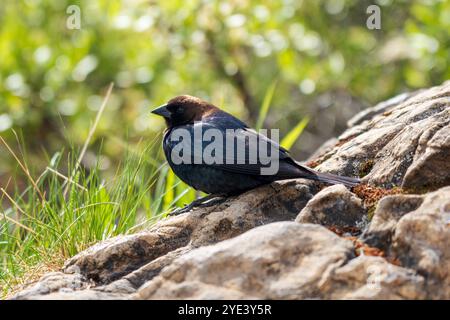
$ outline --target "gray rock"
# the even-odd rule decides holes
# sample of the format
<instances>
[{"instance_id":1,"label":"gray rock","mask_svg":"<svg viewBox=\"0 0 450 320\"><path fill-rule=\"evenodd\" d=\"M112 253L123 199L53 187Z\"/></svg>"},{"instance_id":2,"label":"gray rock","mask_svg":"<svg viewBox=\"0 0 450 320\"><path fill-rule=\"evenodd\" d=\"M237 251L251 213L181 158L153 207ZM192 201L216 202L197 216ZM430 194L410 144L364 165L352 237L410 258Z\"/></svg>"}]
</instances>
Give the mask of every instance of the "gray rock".
<instances>
[{"instance_id":1,"label":"gray rock","mask_svg":"<svg viewBox=\"0 0 450 320\"><path fill-rule=\"evenodd\" d=\"M368 229L363 235L362 240L371 245L387 251L398 259L404 266L415 270L426 279L427 298L440 298L449 299L450 293L450 187L446 187L424 195L397 195L384 198L380 202Z\"/></svg>"},{"instance_id":2,"label":"gray rock","mask_svg":"<svg viewBox=\"0 0 450 320\"><path fill-rule=\"evenodd\" d=\"M302 210L297 217L295 221L301 223L312 223L341 228L352 227L356 227L363 228L364 224L366 221L366 211L360 199L352 193L343 185L333 185L322 190L314 196Z\"/></svg>"},{"instance_id":3,"label":"gray rock","mask_svg":"<svg viewBox=\"0 0 450 320\"><path fill-rule=\"evenodd\" d=\"M442 127L438 126L428 129L423 133L418 141L418 145L412 163L407 170L405 174L402 186L414 190L425 190L432 186L444 186L449 184L450 178L450 123L442 121Z\"/></svg>"},{"instance_id":4,"label":"gray rock","mask_svg":"<svg viewBox=\"0 0 450 320\"><path fill-rule=\"evenodd\" d=\"M435 192L425 195L423 202L416 210L407 214L400 219L396 226L393 238L393 250L403 265L416 270L420 274L426 278L429 294L429 298L440 299L450 299L450 187L445 187Z\"/></svg>"},{"instance_id":5,"label":"gray rock","mask_svg":"<svg viewBox=\"0 0 450 320\"><path fill-rule=\"evenodd\" d=\"M391 239L395 231L398 221L406 214L417 209L423 203L423 197L419 195L391 195L393 196L388 196L380 200L374 214L368 229L363 234L362 238L364 242L370 245L384 250L388 250L391 244Z\"/></svg>"},{"instance_id":6,"label":"gray rock","mask_svg":"<svg viewBox=\"0 0 450 320\"><path fill-rule=\"evenodd\" d=\"M347 127L353 127L362 123L367 120L371 120L375 116L384 113L389 112L389 110L404 102L410 98L418 94L420 92L412 92L410 93L403 93L388 100L380 103L373 107L365 109L354 116L347 122Z\"/></svg>"},{"instance_id":7,"label":"gray rock","mask_svg":"<svg viewBox=\"0 0 450 320\"><path fill-rule=\"evenodd\" d=\"M79 273L99 284L105 284L120 278L153 260L189 243L192 231L189 225L187 225L181 216L158 224L148 232L142 232L137 234L125 236L119 236L97 244L86 250L78 254L66 262L63 270L67 273Z\"/></svg>"},{"instance_id":8,"label":"gray rock","mask_svg":"<svg viewBox=\"0 0 450 320\"><path fill-rule=\"evenodd\" d=\"M45 275L35 284L20 292L14 296L14 299L24 300L29 299L37 299L40 297L46 297L51 294L61 292L73 292L76 290L80 290L85 289L89 287L89 283L85 277L79 274L65 274L61 272L52 272Z\"/></svg>"},{"instance_id":9,"label":"gray rock","mask_svg":"<svg viewBox=\"0 0 450 320\"><path fill-rule=\"evenodd\" d=\"M351 242L339 237L321 226L309 224L296 224L289 222L280 222L256 228L236 238L207 247L199 248L176 260L157 277L143 286L132 298L139 299L327 299L424 299L426 295L424 278L412 270L393 265L380 257L361 256L354 259L354 248Z\"/></svg>"},{"instance_id":10,"label":"gray rock","mask_svg":"<svg viewBox=\"0 0 450 320\"><path fill-rule=\"evenodd\" d=\"M321 298L319 284L322 278L334 269L342 265L353 256L353 247L352 243L339 237L321 226L309 224L299 224L292 222L279 222L256 228L238 237L214 245L197 249L177 259L158 276L143 286L134 297L141 299L238 299L242 298L283 299Z\"/></svg>"},{"instance_id":11,"label":"gray rock","mask_svg":"<svg viewBox=\"0 0 450 320\"><path fill-rule=\"evenodd\" d=\"M366 256L359 256L343 266L334 270L329 276L324 279L320 289L329 299L423 299L427 297L424 278L412 270L400 267L389 263L384 259L380 257Z\"/></svg>"},{"instance_id":12,"label":"gray rock","mask_svg":"<svg viewBox=\"0 0 450 320\"><path fill-rule=\"evenodd\" d=\"M276 221L287 220L294 220L297 214L313 196L318 191L317 187L313 182L300 179L278 182L241 195L216 206L204 208L199 208L187 213L160 221L147 231L131 235L116 237L97 244L78 254L66 262L63 271L68 274L82 274L85 280L94 282L101 289L109 292L134 290L158 274L167 265L179 256L197 247L215 243L238 235L254 227ZM16 297L26 298L26 292Z\"/></svg>"},{"instance_id":13,"label":"gray rock","mask_svg":"<svg viewBox=\"0 0 450 320\"><path fill-rule=\"evenodd\" d=\"M339 141L336 137L334 137L329 139L320 146L315 152L311 154L305 163L302 163L311 167L315 166L311 166L311 162L315 159L320 158L322 155L332 151L335 146Z\"/></svg>"},{"instance_id":14,"label":"gray rock","mask_svg":"<svg viewBox=\"0 0 450 320\"><path fill-rule=\"evenodd\" d=\"M347 175L357 175L364 176L364 181L373 184L386 187L390 187L395 185L410 188L425 188L431 190L450 184L449 161L445 161L450 155L449 129L450 121L450 81L442 85L415 94L398 104L389 104L389 109L383 109L383 113L375 112L368 116L364 116L364 121L353 121L357 124L342 134L334 148L312 160L321 164L316 169Z\"/></svg>"}]
</instances>

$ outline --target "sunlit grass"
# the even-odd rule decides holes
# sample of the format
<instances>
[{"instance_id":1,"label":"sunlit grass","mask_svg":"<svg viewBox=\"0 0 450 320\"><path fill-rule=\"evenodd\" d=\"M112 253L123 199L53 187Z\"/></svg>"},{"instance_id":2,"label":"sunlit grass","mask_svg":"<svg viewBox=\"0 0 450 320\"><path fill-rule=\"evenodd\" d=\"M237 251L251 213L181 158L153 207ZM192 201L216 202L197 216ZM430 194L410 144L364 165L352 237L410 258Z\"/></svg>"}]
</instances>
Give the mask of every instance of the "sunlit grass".
<instances>
[{"instance_id":1,"label":"sunlit grass","mask_svg":"<svg viewBox=\"0 0 450 320\"><path fill-rule=\"evenodd\" d=\"M4 205L0 209L0 284L3 296L13 289L15 284L22 284L31 278L29 273L38 270L48 270L50 266L58 268L63 261L96 242L121 234L126 234L144 228L164 216L165 212L176 205L176 201L190 202L194 197L184 185L184 191L176 190L181 181L174 177L168 178L168 169L166 164L155 165L154 161L148 161L147 157L154 148L153 143L141 149L139 153L133 152L126 153L113 178L108 181L102 180L98 165L88 171L82 168L72 171L76 157L70 157L69 172L75 172L71 179L60 172L63 151L54 155L45 171L37 178L29 177L30 182L24 191L8 194L3 187L0 202ZM63 190L67 187L68 192L65 197ZM27 170L26 164L22 165Z\"/></svg>"}]
</instances>

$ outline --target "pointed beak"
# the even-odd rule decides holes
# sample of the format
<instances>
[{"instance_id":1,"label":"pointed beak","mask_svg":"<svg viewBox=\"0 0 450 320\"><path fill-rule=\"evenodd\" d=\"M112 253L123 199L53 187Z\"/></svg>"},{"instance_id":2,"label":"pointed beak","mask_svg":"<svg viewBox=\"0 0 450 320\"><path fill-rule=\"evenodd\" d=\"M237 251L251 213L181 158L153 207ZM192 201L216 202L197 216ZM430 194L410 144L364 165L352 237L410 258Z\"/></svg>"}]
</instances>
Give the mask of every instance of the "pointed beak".
<instances>
[{"instance_id":1,"label":"pointed beak","mask_svg":"<svg viewBox=\"0 0 450 320\"><path fill-rule=\"evenodd\" d=\"M167 108L167 104L163 104L165 105L160 106L157 108L151 111L151 113L161 116L165 118L170 118L171 114Z\"/></svg>"}]
</instances>

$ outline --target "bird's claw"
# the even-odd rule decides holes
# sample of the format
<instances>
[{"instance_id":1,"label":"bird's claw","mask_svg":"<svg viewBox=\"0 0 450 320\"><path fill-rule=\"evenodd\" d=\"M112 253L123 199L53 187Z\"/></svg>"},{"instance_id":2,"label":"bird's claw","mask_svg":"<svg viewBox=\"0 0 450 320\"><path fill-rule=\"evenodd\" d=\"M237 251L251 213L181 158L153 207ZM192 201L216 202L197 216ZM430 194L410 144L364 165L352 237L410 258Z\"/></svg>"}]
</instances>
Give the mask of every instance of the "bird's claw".
<instances>
[{"instance_id":1,"label":"bird's claw","mask_svg":"<svg viewBox=\"0 0 450 320\"><path fill-rule=\"evenodd\" d=\"M190 211L195 208L201 208L208 207L219 204L225 201L226 199L227 198L221 195L210 195L196 200L195 200L189 204L184 206L183 208L179 208L173 211L168 214L170 216L174 216L182 214Z\"/></svg>"},{"instance_id":2,"label":"bird's claw","mask_svg":"<svg viewBox=\"0 0 450 320\"><path fill-rule=\"evenodd\" d=\"M168 214L168 216L174 216L182 214L188 212L194 208L195 207L194 203L188 204L181 208L178 208Z\"/></svg>"}]
</instances>

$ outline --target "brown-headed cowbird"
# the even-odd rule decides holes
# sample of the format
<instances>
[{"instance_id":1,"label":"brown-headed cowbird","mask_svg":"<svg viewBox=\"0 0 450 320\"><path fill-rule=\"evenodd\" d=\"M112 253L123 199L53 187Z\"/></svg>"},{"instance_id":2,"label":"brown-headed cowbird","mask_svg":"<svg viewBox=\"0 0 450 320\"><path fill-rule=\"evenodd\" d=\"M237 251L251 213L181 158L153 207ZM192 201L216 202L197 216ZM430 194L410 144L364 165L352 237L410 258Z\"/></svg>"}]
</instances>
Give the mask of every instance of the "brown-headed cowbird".
<instances>
[{"instance_id":1,"label":"brown-headed cowbird","mask_svg":"<svg viewBox=\"0 0 450 320\"><path fill-rule=\"evenodd\" d=\"M207 102L195 97L184 95L173 98L166 104L155 109L151 112L164 118L167 125L163 140L163 148L167 161L174 172L179 178L192 187L208 194L221 194L232 195L278 180L297 178L304 178L334 184L343 184L347 186L353 186L359 183L358 179L318 172L302 165L292 159L288 152L274 141L261 134L255 132L244 123L230 114ZM213 142L218 144L220 133L224 137L222 145L229 141L227 133L234 133L233 140L235 144L230 147L217 144L214 152L211 151ZM262 173L264 168L268 169L270 161L277 161L276 172ZM214 160L206 159L208 155ZM266 152L260 152L265 148Z\"/></svg>"}]
</instances>

